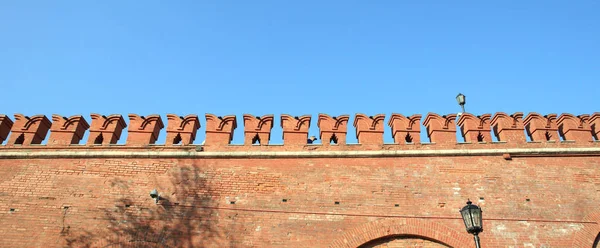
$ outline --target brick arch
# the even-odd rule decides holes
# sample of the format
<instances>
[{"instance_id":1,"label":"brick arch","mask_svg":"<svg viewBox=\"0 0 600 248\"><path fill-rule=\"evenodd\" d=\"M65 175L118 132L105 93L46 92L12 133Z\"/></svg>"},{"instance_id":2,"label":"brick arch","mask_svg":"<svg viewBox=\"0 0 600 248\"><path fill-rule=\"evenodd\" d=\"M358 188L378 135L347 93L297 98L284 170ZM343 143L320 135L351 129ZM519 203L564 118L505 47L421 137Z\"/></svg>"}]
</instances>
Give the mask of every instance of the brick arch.
<instances>
[{"instance_id":1,"label":"brick arch","mask_svg":"<svg viewBox=\"0 0 600 248\"><path fill-rule=\"evenodd\" d=\"M600 247L599 245L594 246L597 240L600 236L600 211L596 211L587 215L583 220L587 222L596 222L594 223L585 223L583 229L574 234L573 240L572 247L594 247L592 248Z\"/></svg>"},{"instance_id":2,"label":"brick arch","mask_svg":"<svg viewBox=\"0 0 600 248\"><path fill-rule=\"evenodd\" d=\"M376 248L399 247L411 247L444 248L449 248L449 246L430 239L425 237L406 235L402 235L400 236L395 236L385 237L373 240L361 245L359 248Z\"/></svg>"},{"instance_id":3,"label":"brick arch","mask_svg":"<svg viewBox=\"0 0 600 248\"><path fill-rule=\"evenodd\" d=\"M461 247L465 244L472 242L472 236L465 231L460 232L441 224L437 224L434 220L410 219L384 219L370 222L345 232L341 237L333 241L328 247L335 248L357 247L370 241L385 237L396 236L413 236L422 237L452 247Z\"/></svg>"}]
</instances>

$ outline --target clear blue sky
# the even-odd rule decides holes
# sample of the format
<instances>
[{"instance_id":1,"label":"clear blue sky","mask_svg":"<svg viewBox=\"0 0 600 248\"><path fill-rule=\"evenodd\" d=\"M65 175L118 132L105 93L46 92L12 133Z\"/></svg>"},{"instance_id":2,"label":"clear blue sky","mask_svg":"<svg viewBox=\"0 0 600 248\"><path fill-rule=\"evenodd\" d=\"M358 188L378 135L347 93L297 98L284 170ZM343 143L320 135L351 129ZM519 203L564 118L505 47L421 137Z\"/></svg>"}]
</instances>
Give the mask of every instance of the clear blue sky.
<instances>
[{"instance_id":1,"label":"clear blue sky","mask_svg":"<svg viewBox=\"0 0 600 248\"><path fill-rule=\"evenodd\" d=\"M281 143L280 114L312 114L311 135L318 135L316 117L319 112L335 115L361 112L369 115L399 113L407 115L431 112L446 114L461 111L454 98L459 91L467 96L467 111L475 114L505 112L573 113L578 114L600 111L600 1L504 1L497 3L468 1L240 1L20 1L0 2L0 113L83 115L90 121L89 113L111 114L116 113L161 114L166 123L166 113L199 114L203 126L195 143L201 143L204 137L204 113L239 116L234 143L243 143L243 114L276 114L272 143ZM349 142L355 142L354 127L349 126ZM386 141L391 142L390 132L386 126Z\"/></svg>"}]
</instances>

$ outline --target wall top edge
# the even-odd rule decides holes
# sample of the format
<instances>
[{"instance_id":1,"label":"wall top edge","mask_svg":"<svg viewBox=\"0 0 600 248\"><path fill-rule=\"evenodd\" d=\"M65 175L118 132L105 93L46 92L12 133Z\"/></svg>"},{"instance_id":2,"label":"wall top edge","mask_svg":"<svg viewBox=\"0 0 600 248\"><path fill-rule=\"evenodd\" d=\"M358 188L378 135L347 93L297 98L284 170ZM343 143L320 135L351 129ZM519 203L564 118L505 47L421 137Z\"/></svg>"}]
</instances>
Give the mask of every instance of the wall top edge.
<instances>
[{"instance_id":1,"label":"wall top edge","mask_svg":"<svg viewBox=\"0 0 600 248\"><path fill-rule=\"evenodd\" d=\"M517 148L495 149L467 149L457 150L453 149L435 150L387 150L365 151L244 151L210 152L191 150L145 150L141 151L129 150L67 150L56 150L52 151L36 150L0 150L0 159L63 158L187 158L191 159L200 158L290 158L304 158L308 157L319 158L394 157L450 156L490 156L510 154L511 157L520 156L568 156L572 155L589 156L600 156L600 147L572 147L568 148Z\"/></svg>"}]
</instances>

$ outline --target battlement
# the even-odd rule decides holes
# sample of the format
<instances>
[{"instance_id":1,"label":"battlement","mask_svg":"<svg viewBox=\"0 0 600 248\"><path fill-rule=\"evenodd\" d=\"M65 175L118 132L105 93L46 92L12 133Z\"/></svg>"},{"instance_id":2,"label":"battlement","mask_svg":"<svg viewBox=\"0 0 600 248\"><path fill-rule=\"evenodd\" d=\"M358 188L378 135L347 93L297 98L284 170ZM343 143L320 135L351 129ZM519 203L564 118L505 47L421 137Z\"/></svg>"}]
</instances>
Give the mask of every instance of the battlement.
<instances>
[{"instance_id":1,"label":"battlement","mask_svg":"<svg viewBox=\"0 0 600 248\"><path fill-rule=\"evenodd\" d=\"M519 113L487 114L379 113L296 115L251 114L218 116L213 114L114 114L9 116L0 114L0 176L3 247L103 247L112 246L139 247L303 247L332 247L395 246L417 242L426 246L465 247L473 238L466 230L459 211L469 198L482 208L484 226L503 228L481 233L482 247L508 247L516 243L550 247L592 247L600 231L600 176L600 113L587 114ZM519 235L535 229L537 235Z\"/></svg>"},{"instance_id":2,"label":"battlement","mask_svg":"<svg viewBox=\"0 0 600 248\"><path fill-rule=\"evenodd\" d=\"M430 142L421 142L421 115L406 116L396 113L392 114L387 122L390 132L386 134L384 123L387 115L381 114L370 116L363 114L356 114L353 119L358 144L346 144L347 126L352 116L347 115L333 116L318 114L317 123L322 144L314 144L308 139L311 122L311 115L295 116L284 114L280 116L280 124L282 129L283 145L269 144L272 129L276 118L272 115L256 116L248 114L243 115L244 135L244 144L231 144L237 124L236 115L222 117L211 114L205 114L205 129L206 137L202 144L197 146L206 151L235 151L277 148L270 150L300 151L310 147L321 146L328 150L340 150L445 149L459 145L464 149L483 147L488 149L490 144L502 144L507 147L519 147L525 144L539 144L533 147L570 144L578 147L596 145L600 134L600 113L586 114L576 116L568 113L543 115L536 113L530 113L525 116L520 112L512 114L499 112L494 114L485 114L477 116L469 113L441 115L430 113L424 116L422 123ZM0 148L38 147L113 147L117 146L134 147L162 146L169 147L193 145L197 132L202 126L197 115L180 116L172 114L167 115L166 133L167 137L165 144L154 144L165 126L160 115L141 116L129 113L129 124L120 114L105 115L91 114L91 125L80 115L68 117L53 115L51 120L42 114L30 117L19 114L14 114L14 121L9 116L0 114L0 144L4 143ZM128 134L125 145L116 145L124 128ZM394 139L394 144L384 144L384 135L390 135ZM80 142L89 129L88 141ZM50 132L46 146L40 144ZM457 131L463 138L457 141ZM492 135L496 137L496 141L492 141Z\"/></svg>"}]
</instances>

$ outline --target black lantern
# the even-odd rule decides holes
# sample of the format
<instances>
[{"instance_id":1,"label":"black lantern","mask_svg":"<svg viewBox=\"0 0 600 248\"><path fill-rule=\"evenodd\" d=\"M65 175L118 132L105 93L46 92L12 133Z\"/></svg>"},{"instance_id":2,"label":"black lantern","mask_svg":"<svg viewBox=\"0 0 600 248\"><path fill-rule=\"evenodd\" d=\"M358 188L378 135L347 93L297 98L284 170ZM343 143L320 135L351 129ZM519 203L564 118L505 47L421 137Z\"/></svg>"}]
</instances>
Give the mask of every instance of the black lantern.
<instances>
[{"instance_id":1,"label":"black lantern","mask_svg":"<svg viewBox=\"0 0 600 248\"><path fill-rule=\"evenodd\" d=\"M460 210L467 232L473 234L475 239L476 247L478 248L480 247L478 234L483 231L482 224L482 212L481 208L477 206L472 204L471 200L467 200L467 205Z\"/></svg>"},{"instance_id":2,"label":"black lantern","mask_svg":"<svg viewBox=\"0 0 600 248\"><path fill-rule=\"evenodd\" d=\"M461 93L459 93L456 97L456 99L459 105L461 106L463 114L465 111L464 106L466 102L466 96Z\"/></svg>"}]
</instances>

